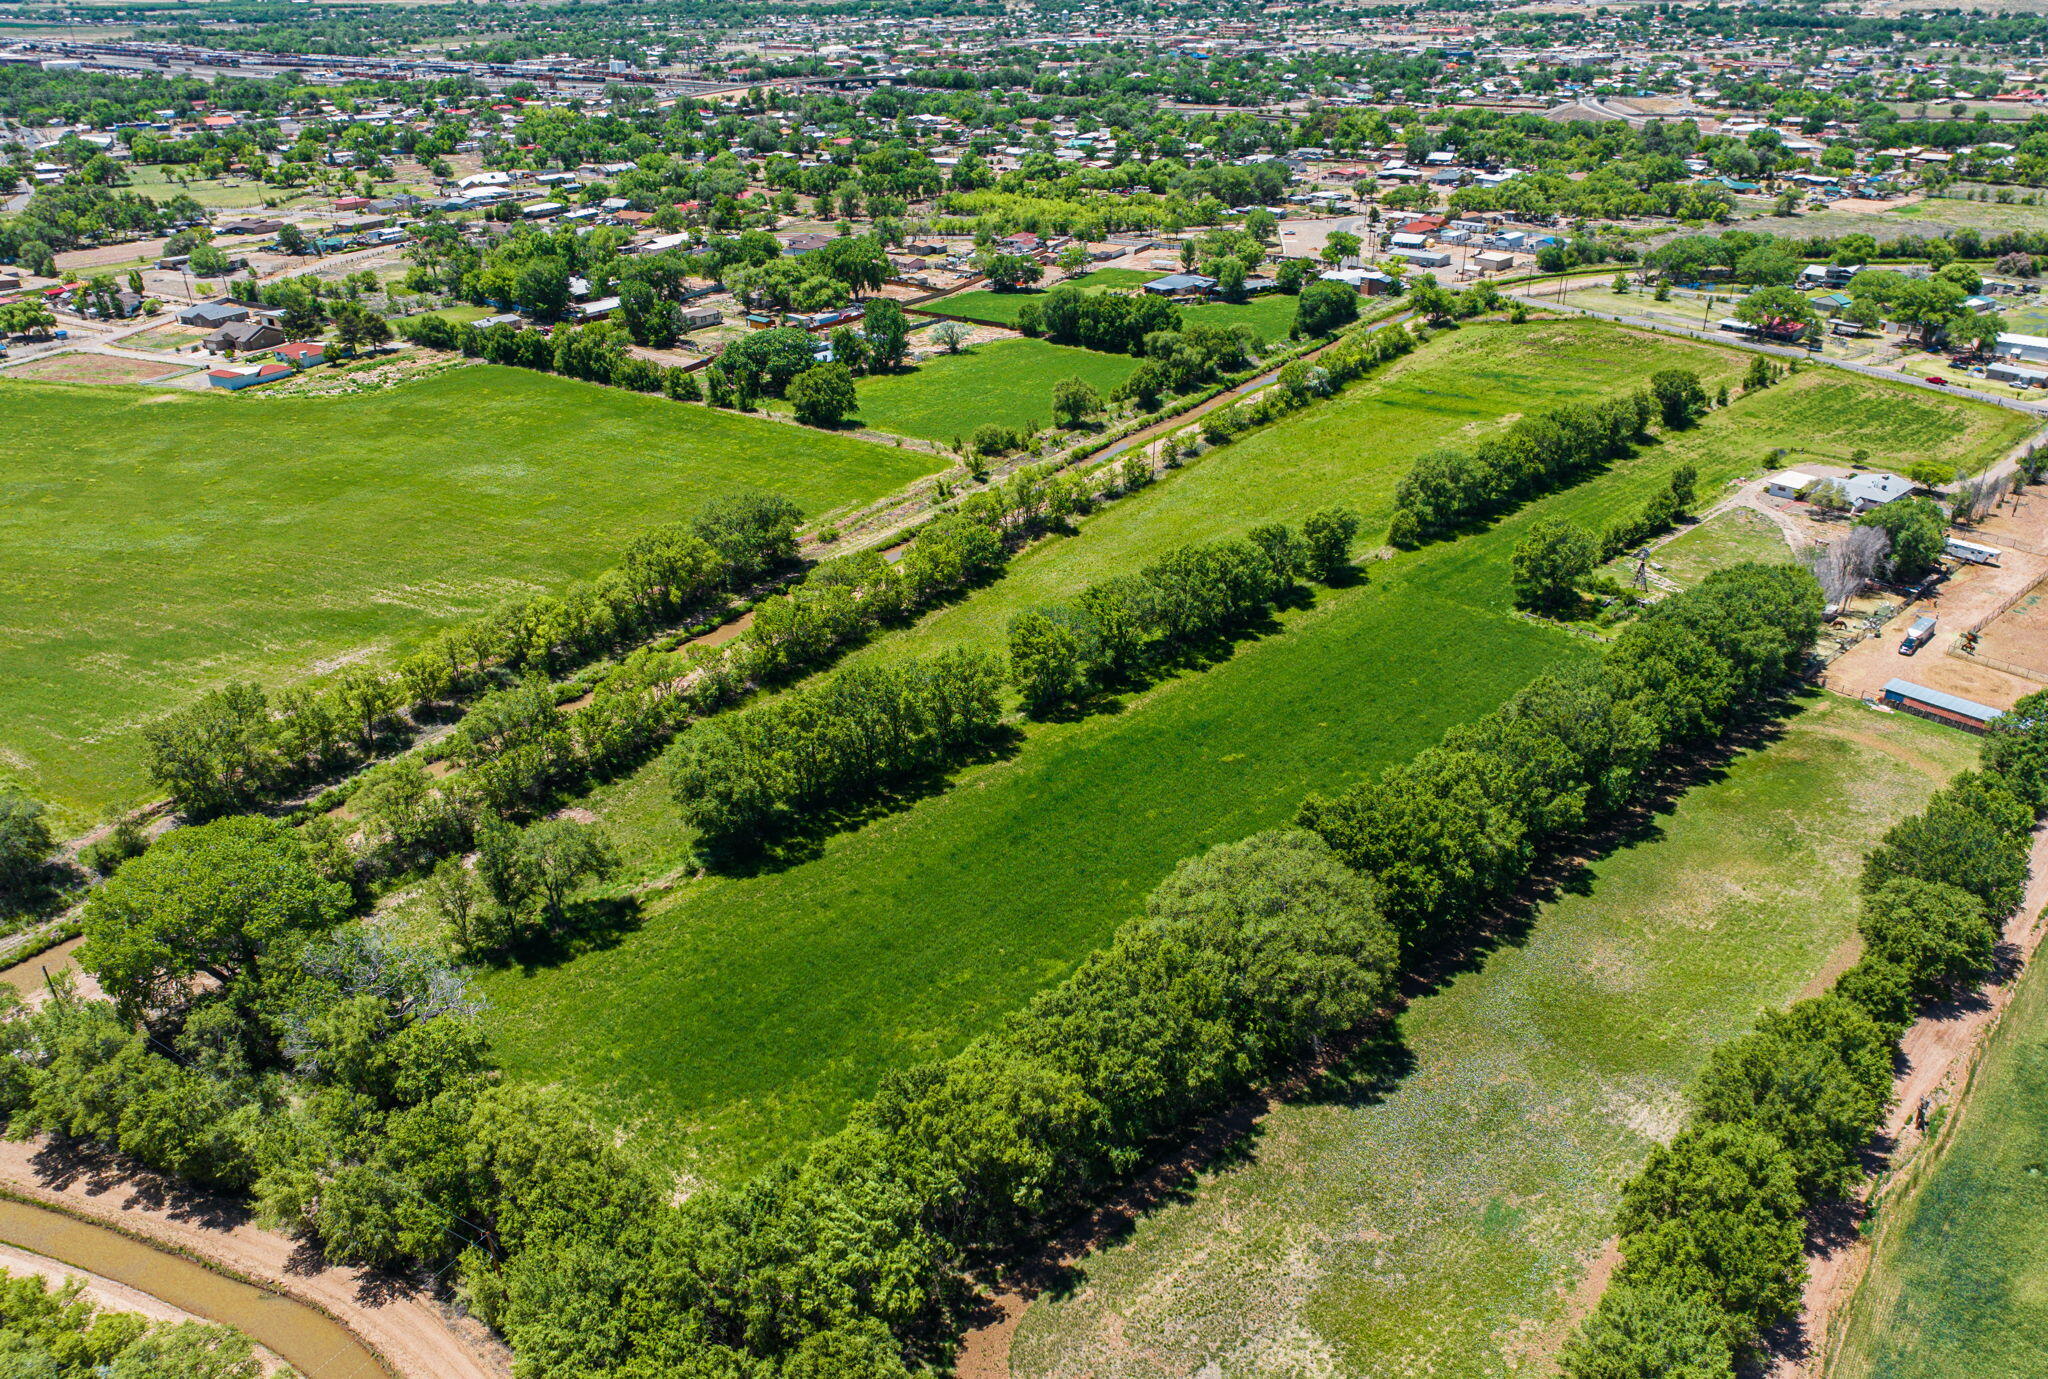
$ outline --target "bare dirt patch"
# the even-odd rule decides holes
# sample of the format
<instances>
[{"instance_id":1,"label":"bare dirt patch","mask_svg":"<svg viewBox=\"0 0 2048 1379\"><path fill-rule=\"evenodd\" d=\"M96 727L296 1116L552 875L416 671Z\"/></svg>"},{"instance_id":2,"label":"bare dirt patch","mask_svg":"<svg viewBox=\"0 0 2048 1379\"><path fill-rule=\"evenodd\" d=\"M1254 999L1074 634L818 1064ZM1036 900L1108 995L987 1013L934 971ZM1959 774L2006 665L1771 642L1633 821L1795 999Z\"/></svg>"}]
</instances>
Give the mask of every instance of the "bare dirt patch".
<instances>
[{"instance_id":1,"label":"bare dirt patch","mask_svg":"<svg viewBox=\"0 0 2048 1379\"><path fill-rule=\"evenodd\" d=\"M91 353L69 353L42 357L7 370L7 376L44 381L95 384L133 384L157 382L189 371L187 367Z\"/></svg>"}]
</instances>

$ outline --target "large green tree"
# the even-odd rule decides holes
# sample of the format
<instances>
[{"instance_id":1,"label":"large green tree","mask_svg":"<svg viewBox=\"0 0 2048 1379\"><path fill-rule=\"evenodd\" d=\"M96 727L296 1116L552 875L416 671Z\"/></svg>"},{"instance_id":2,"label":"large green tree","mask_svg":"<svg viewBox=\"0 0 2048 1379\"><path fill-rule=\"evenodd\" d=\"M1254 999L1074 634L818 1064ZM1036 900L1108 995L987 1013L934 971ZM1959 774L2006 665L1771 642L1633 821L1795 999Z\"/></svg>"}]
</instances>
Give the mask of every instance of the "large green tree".
<instances>
[{"instance_id":1,"label":"large green tree","mask_svg":"<svg viewBox=\"0 0 2048 1379\"><path fill-rule=\"evenodd\" d=\"M279 821L243 815L174 831L127 864L87 899L82 918L85 940L78 958L131 1018L182 1005L195 978L208 978L225 986L262 979L271 960L335 923L348 907L347 888L317 875L293 830Z\"/></svg>"}]
</instances>

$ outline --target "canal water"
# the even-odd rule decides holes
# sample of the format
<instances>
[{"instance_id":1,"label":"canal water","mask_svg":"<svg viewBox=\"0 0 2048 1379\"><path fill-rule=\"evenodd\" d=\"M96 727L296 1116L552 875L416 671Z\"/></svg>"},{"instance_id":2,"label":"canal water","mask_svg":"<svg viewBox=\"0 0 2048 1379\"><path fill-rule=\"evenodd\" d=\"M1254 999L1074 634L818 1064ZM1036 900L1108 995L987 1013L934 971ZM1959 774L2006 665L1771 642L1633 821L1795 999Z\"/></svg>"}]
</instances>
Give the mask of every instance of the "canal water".
<instances>
[{"instance_id":1,"label":"canal water","mask_svg":"<svg viewBox=\"0 0 2048 1379\"><path fill-rule=\"evenodd\" d=\"M219 1274L189 1259L103 1226L26 1202L0 1197L0 1241L144 1292L192 1315L234 1328L280 1356L307 1379L389 1379L390 1371L372 1351L322 1310L283 1295ZM73 954L81 940L75 938L1 971L0 980L24 995L41 988L46 975L74 967Z\"/></svg>"}]
</instances>

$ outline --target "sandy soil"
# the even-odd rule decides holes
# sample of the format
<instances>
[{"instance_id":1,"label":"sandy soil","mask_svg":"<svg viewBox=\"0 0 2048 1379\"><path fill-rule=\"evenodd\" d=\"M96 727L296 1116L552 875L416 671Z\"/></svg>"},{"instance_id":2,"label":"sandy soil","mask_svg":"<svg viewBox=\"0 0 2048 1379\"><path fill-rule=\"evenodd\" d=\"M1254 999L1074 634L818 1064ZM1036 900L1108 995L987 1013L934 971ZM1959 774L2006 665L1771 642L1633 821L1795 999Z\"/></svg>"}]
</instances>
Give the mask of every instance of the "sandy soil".
<instances>
[{"instance_id":1,"label":"sandy soil","mask_svg":"<svg viewBox=\"0 0 2048 1379\"><path fill-rule=\"evenodd\" d=\"M178 1250L321 1309L345 1325L406 1379L501 1379L510 1373L510 1356L473 1322L451 1318L423 1294L359 1269L326 1264L292 1238L254 1226L241 1202L196 1192L146 1172L108 1167L77 1169L42 1155L48 1140L40 1136L29 1142L0 1142L0 1182L27 1199L49 1203Z\"/></svg>"},{"instance_id":2,"label":"sandy soil","mask_svg":"<svg viewBox=\"0 0 2048 1379\"><path fill-rule=\"evenodd\" d=\"M1929 597L1892 620L1883 633L1856 646L1829 665L1825 684L1841 693L1867 698L1875 696L1887 680L1898 677L2005 709L2043 685L1949 653L1963 631L1978 624L2009 597L2048 576L2048 557L2013 546L2007 547L1999 566L1963 566ZM2048 500L2030 497L2017 517L2007 511L1977 528L1986 542L2016 536L2048 547ZM1899 655L1899 646L1915 618L1925 613L1939 617L1940 627L1931 643L1909 658Z\"/></svg>"},{"instance_id":3,"label":"sandy soil","mask_svg":"<svg viewBox=\"0 0 2048 1379\"><path fill-rule=\"evenodd\" d=\"M39 1276L54 1286L74 1281L84 1284L80 1297L103 1309L139 1315L152 1321L176 1323L208 1321L135 1288L0 1242L0 1270L18 1277ZM267 1375L284 1366L282 1358L258 1345L254 1350Z\"/></svg>"},{"instance_id":4,"label":"sandy soil","mask_svg":"<svg viewBox=\"0 0 2048 1379\"><path fill-rule=\"evenodd\" d=\"M155 382L186 371L193 366L165 363L153 363L115 356L84 352L49 355L7 370L8 377L52 381L98 384L122 384Z\"/></svg>"},{"instance_id":5,"label":"sandy soil","mask_svg":"<svg viewBox=\"0 0 2048 1379\"><path fill-rule=\"evenodd\" d=\"M1925 1142L1918 1112L1951 1101L1963 1088L1989 1034L2009 1004L2019 971L2037 950L2048 910L2048 828L2036 834L2027 895L2006 929L2000 979L1971 1000L1932 1010L1907 1032L1900 1057L1905 1070L1895 1086L1895 1101L1874 1142L1881 1166L1887 1170L1908 1160ZM1825 1372L1832 1336L1871 1261L1870 1245L1854 1227L1864 1213L1859 1201L1837 1222L1824 1223L1819 1242L1810 1251L1803 1315L1773 1347L1768 1379L1816 1379Z\"/></svg>"}]
</instances>

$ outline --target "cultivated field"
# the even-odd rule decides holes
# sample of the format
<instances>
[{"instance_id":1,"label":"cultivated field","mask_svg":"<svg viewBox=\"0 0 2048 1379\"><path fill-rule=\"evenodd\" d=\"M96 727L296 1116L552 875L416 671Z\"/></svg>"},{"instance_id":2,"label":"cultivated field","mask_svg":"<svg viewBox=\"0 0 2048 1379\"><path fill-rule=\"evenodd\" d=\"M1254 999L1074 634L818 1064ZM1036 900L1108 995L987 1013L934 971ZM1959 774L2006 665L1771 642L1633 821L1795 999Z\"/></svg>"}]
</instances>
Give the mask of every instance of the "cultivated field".
<instances>
[{"instance_id":1,"label":"cultivated field","mask_svg":"<svg viewBox=\"0 0 2048 1379\"><path fill-rule=\"evenodd\" d=\"M2036 960L2020 978L2020 986L1988 1046L1951 1145L1885 1238L1853 1306L1833 1373L1841 1379L1968 1379L2048 1373L2048 1240L2040 1228L2048 1207L2048 966Z\"/></svg>"},{"instance_id":2,"label":"cultivated field","mask_svg":"<svg viewBox=\"0 0 2048 1379\"><path fill-rule=\"evenodd\" d=\"M684 514L706 497L741 484L786 494L811 514L890 491L934 466L931 456L518 370L477 367L359 397L278 399L0 382L0 586L10 591L0 637L0 771L57 805L67 826L145 797L137 727L206 687L242 675L276 683L408 641L447 621L611 565L633 533Z\"/></svg>"},{"instance_id":3,"label":"cultivated field","mask_svg":"<svg viewBox=\"0 0 2048 1379\"><path fill-rule=\"evenodd\" d=\"M1545 666L1592 653L1590 644L1509 615L1506 558L1526 521L1556 513L1595 523L1644 501L1682 460L1700 465L1707 500L1730 478L1764 469L1775 446L1818 435L1846 450L1862 443L1882 385L1808 377L1739 401L1701 426L1483 533L1374 567L1369 584L1327 592L1216 667L1170 681L1104 715L1031 728L1011 759L967 772L956 787L824 844L819 856L756 877L697 879L658 768L611 785L584 802L611 828L629 864L618 886L644 894L642 923L610 947L559 966L495 973L484 979L496 1042L516 1075L577 1084L662 1155L706 1175L728 1177L828 1128L889 1069L953 1049L1097 946L1179 856L1289 818L1301 798L1408 755L1452 725L1486 710ZM1366 514L1365 548L1381 538L1394 482L1418 454L1474 439L1539 396L1557 402L1630 387L1659 367L1692 365L1716 381L1739 374L1745 355L1573 320L1459 331L1335 399L1216 452L1085 522L1078 534L1027 551L1000 582L862 653L885 658L959 645L998 647L1012 615L1191 540L1226 536L1343 500Z\"/></svg>"},{"instance_id":4,"label":"cultivated field","mask_svg":"<svg viewBox=\"0 0 2048 1379\"><path fill-rule=\"evenodd\" d=\"M1052 420L1051 395L1056 383L1071 376L1086 380L1106 396L1139 366L1138 358L1054 344L1042 340L1020 338L999 340L969 348L959 355L939 355L906 372L865 378L858 383L859 424L879 430L945 443L970 436L977 425L987 422L1036 429Z\"/></svg>"},{"instance_id":5,"label":"cultivated field","mask_svg":"<svg viewBox=\"0 0 2048 1379\"><path fill-rule=\"evenodd\" d=\"M1762 745L1738 755L1535 907L1526 932L1409 1007L1392 1030L1266 1118L1242 1155L1139 1224L1127 1240L1087 1260L1074 1287L1027 1310L1015 1341L1012 1373L1037 1378L1296 1374L1371 1376L1539 1374L1574 1312L1592 1301L1587 1271L1604 1249L1619 1184L1680 1121L1682 1089L1713 1047L1851 958L1854 880L1864 848L1974 757L1974 741L1961 733L1814 693Z\"/></svg>"}]
</instances>

